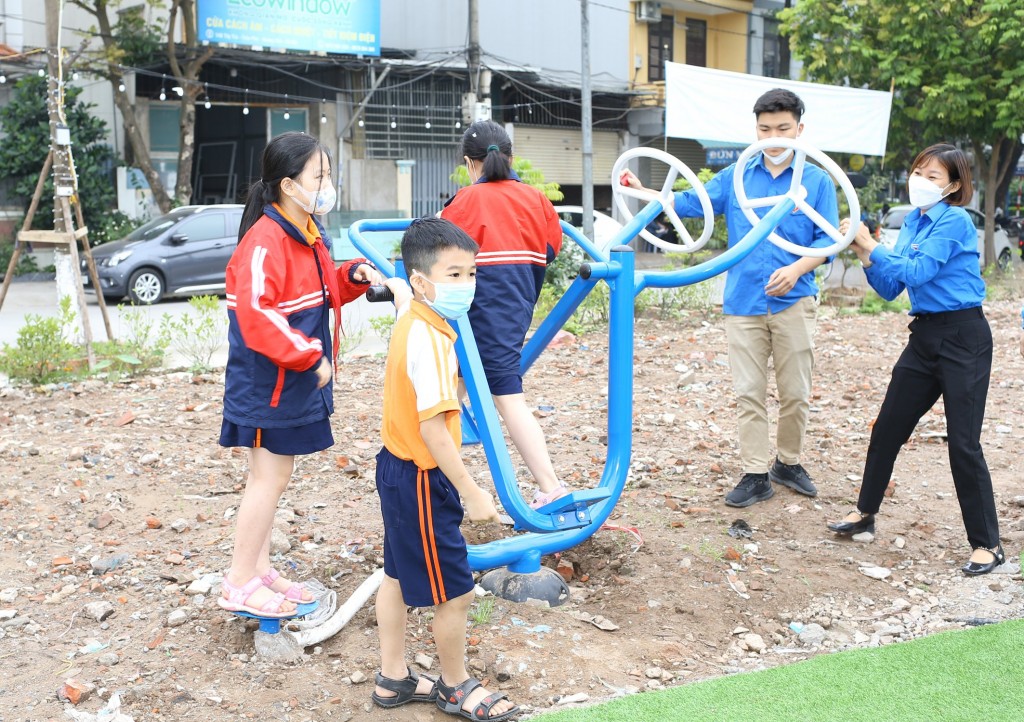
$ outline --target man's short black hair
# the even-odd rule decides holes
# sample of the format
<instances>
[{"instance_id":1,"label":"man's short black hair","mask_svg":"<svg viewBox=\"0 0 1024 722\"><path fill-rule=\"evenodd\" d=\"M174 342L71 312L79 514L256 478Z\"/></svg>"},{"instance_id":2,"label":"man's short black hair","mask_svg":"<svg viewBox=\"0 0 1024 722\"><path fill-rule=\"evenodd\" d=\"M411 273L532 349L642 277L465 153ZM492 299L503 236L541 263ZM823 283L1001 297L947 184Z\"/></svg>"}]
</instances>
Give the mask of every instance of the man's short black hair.
<instances>
[{"instance_id":1,"label":"man's short black hair","mask_svg":"<svg viewBox=\"0 0 1024 722\"><path fill-rule=\"evenodd\" d=\"M463 230L448 220L434 217L415 219L404 233L401 243L401 255L407 275L411 275L415 270L428 277L441 251L448 248L456 248L476 254L479 249L478 244Z\"/></svg>"},{"instance_id":2,"label":"man's short black hair","mask_svg":"<svg viewBox=\"0 0 1024 722\"><path fill-rule=\"evenodd\" d=\"M764 113L790 112L799 123L805 110L804 102L794 92L781 88L775 88L766 92L758 98L754 106L753 111L756 117Z\"/></svg>"}]
</instances>

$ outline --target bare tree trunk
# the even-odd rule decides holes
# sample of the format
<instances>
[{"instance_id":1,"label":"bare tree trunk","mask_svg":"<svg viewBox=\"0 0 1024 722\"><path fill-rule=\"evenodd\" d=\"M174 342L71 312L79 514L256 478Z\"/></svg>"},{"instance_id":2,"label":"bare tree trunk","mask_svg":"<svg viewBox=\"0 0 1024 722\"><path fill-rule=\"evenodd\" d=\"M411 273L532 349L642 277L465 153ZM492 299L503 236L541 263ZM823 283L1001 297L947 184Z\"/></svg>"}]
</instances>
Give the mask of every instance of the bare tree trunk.
<instances>
[{"instance_id":1,"label":"bare tree trunk","mask_svg":"<svg viewBox=\"0 0 1024 722\"><path fill-rule=\"evenodd\" d=\"M168 28L167 56L172 73L184 91L181 101L180 124L180 138L175 198L179 204L189 204L192 194L192 170L194 158L195 134L195 103L201 92L201 86L198 80L201 68L214 52L213 46L203 48L199 47L196 25L195 0L172 0ZM184 61L179 63L175 41L175 28L180 11L183 35Z\"/></svg>"},{"instance_id":2,"label":"bare tree trunk","mask_svg":"<svg viewBox=\"0 0 1024 722\"><path fill-rule=\"evenodd\" d=\"M180 142L177 169L177 179L175 191L175 197L180 205L190 204L193 190L192 185L192 178L195 142L195 125L196 111L195 104L199 94L193 91L188 85L184 85L185 91L181 99L179 116L180 136Z\"/></svg>"},{"instance_id":3,"label":"bare tree trunk","mask_svg":"<svg viewBox=\"0 0 1024 722\"><path fill-rule=\"evenodd\" d=\"M124 120L123 126L127 140L133 152L133 161L142 171L148 183L155 202L162 213L168 213L172 207L172 202L163 183L162 179L152 162L149 150L149 144L143 135L137 121L135 110L128 97L126 92L119 92L118 87L124 77L119 74L111 79L115 104L120 111Z\"/></svg>"},{"instance_id":4,"label":"bare tree trunk","mask_svg":"<svg viewBox=\"0 0 1024 722\"><path fill-rule=\"evenodd\" d=\"M111 83L115 105L121 113L126 137L132 152L134 164L141 169L150 187L154 200L162 213L170 212L172 203L160 176L152 164L149 144L142 134L137 121L134 108L125 92L121 92L118 88L124 81L124 73L115 65L111 64L109 73L105 74ZM105 53L108 58L115 56L119 51L108 13L108 0L74 0L73 4L81 8L96 18Z\"/></svg>"}]
</instances>

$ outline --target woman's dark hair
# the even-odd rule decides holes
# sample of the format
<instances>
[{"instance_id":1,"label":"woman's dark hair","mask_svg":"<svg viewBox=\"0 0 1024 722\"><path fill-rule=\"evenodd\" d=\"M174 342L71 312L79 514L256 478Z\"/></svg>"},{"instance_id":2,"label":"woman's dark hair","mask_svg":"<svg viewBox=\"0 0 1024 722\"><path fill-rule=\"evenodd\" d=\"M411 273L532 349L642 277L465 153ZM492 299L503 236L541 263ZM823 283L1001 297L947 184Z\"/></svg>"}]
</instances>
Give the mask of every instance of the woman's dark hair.
<instances>
[{"instance_id":1,"label":"woman's dark hair","mask_svg":"<svg viewBox=\"0 0 1024 722\"><path fill-rule=\"evenodd\" d=\"M467 233L450 221L434 217L414 219L403 235L401 243L401 255L407 275L411 276L414 271L418 271L424 275L428 275L435 264L441 251L447 248L456 248L476 254L479 249L478 245Z\"/></svg>"},{"instance_id":2,"label":"woman's dark hair","mask_svg":"<svg viewBox=\"0 0 1024 722\"><path fill-rule=\"evenodd\" d=\"M301 174L309 160L318 152L327 155L329 163L333 164L330 150L316 138L301 132L286 132L272 139L263 152L261 162L261 178L254 182L249 188L238 236L240 242L245 234L262 216L264 206L271 203L279 202L281 198L280 182L286 178L296 178Z\"/></svg>"},{"instance_id":3,"label":"woman's dark hair","mask_svg":"<svg viewBox=\"0 0 1024 722\"><path fill-rule=\"evenodd\" d=\"M512 143L505 129L499 124L490 120L483 120L472 123L466 130L461 141L462 155L471 159L483 162L482 177L489 181L508 180L511 176Z\"/></svg>"},{"instance_id":4,"label":"woman's dark hair","mask_svg":"<svg viewBox=\"0 0 1024 722\"><path fill-rule=\"evenodd\" d=\"M969 203L973 195L973 187L971 167L965 153L954 146L949 144L941 143L930 146L919 153L913 162L910 172L934 159L946 170L951 183L959 180L960 187L943 199L950 205L957 206L964 206Z\"/></svg>"}]
</instances>

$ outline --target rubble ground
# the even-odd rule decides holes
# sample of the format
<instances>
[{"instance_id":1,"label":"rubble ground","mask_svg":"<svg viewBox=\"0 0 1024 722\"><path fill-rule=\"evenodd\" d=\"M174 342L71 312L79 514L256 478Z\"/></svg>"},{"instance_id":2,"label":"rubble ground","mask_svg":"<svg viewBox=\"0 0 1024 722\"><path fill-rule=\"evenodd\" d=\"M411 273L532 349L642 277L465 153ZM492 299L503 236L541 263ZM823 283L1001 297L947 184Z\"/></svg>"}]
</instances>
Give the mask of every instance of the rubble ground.
<instances>
[{"instance_id":1,"label":"rubble ground","mask_svg":"<svg viewBox=\"0 0 1024 722\"><path fill-rule=\"evenodd\" d=\"M739 511L723 505L723 496L739 480L735 410L721 319L639 320L635 346L634 448L629 483L609 525L580 546L544 561L568 577L572 598L559 608L481 599L467 629L471 671L531 712L799 660L822 652L897 642L945 630L1024 616L1019 557L1024 539L1024 361L1019 354L1019 298L987 304L996 346L983 440L1009 563L984 578L964 578L958 569L969 553L949 472L941 403L925 417L900 457L874 539L858 542L837 538L824 528L854 505L870 427L907 333L903 314L858 315L823 306L819 315L815 383L804 463L821 490L813 500L783 488L770 500ZM297 665L272 662L255 654L251 624L216 607L219 576L229 563L234 519L247 469L243 452L218 447L222 379L176 372L108 385L94 380L43 389L0 389L0 657L4 664L0 721L67 719L65 707L90 720L105 706L137 720L448 720L428 704L375 710L368 700L379 657L371 604L362 608L342 632L311 649ZM380 356L348 359L338 371L333 449L301 459L277 513L274 542L278 563L293 579L317 578L344 599L381 564L382 529L374 484L383 364ZM527 394L543 424L558 472L575 488L597 484L605 456L607 336L597 332L548 351L527 378ZM427 609L410 615L409 661L437 673ZM464 449L472 471L488 478L479 446Z\"/></svg>"}]
</instances>

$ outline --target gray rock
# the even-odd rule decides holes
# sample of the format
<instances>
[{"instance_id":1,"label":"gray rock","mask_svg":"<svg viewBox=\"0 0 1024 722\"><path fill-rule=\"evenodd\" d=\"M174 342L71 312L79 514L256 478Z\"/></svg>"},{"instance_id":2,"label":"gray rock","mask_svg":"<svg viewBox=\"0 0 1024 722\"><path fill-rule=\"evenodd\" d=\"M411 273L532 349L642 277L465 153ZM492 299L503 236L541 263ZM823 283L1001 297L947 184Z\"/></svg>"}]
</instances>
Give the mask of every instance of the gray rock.
<instances>
[{"instance_id":1,"label":"gray rock","mask_svg":"<svg viewBox=\"0 0 1024 722\"><path fill-rule=\"evenodd\" d=\"M660 667L654 666L656 667L651 667L645 670L645 676L649 679L655 679L660 680L664 671Z\"/></svg>"},{"instance_id":2,"label":"gray rock","mask_svg":"<svg viewBox=\"0 0 1024 722\"><path fill-rule=\"evenodd\" d=\"M170 526L174 531L179 533L183 532L189 528L190 526L189 522L183 518L177 518Z\"/></svg>"},{"instance_id":3,"label":"gray rock","mask_svg":"<svg viewBox=\"0 0 1024 722\"><path fill-rule=\"evenodd\" d=\"M102 558L98 556L94 557L89 561L94 574L99 576L112 571L128 561L130 557L128 554L120 554Z\"/></svg>"},{"instance_id":4,"label":"gray rock","mask_svg":"<svg viewBox=\"0 0 1024 722\"><path fill-rule=\"evenodd\" d=\"M206 577L192 581L186 589L186 594L193 595L208 595L213 585Z\"/></svg>"},{"instance_id":5,"label":"gray rock","mask_svg":"<svg viewBox=\"0 0 1024 722\"><path fill-rule=\"evenodd\" d=\"M94 619L98 622L102 622L114 613L115 609L111 603L106 601L99 601L86 604L84 610L86 615Z\"/></svg>"},{"instance_id":6,"label":"gray rock","mask_svg":"<svg viewBox=\"0 0 1024 722\"><path fill-rule=\"evenodd\" d=\"M357 671L352 672L349 676L350 681L354 684L360 684L366 682L368 678L363 672L357 670Z\"/></svg>"},{"instance_id":7,"label":"gray rock","mask_svg":"<svg viewBox=\"0 0 1024 722\"><path fill-rule=\"evenodd\" d=\"M852 540L857 542L864 543L872 542L874 539L874 534L870 532L865 531L852 535Z\"/></svg>"},{"instance_id":8,"label":"gray rock","mask_svg":"<svg viewBox=\"0 0 1024 722\"><path fill-rule=\"evenodd\" d=\"M14 601L18 596L18 592L17 588L11 587L12 588L7 588L0 591L0 603L10 603Z\"/></svg>"},{"instance_id":9,"label":"gray rock","mask_svg":"<svg viewBox=\"0 0 1024 722\"><path fill-rule=\"evenodd\" d=\"M430 670L433 664L433 657L430 656L423 653L417 653L414 659L415 664L425 670Z\"/></svg>"},{"instance_id":10,"label":"gray rock","mask_svg":"<svg viewBox=\"0 0 1024 722\"><path fill-rule=\"evenodd\" d=\"M589 695L581 692L559 698L557 704L562 705L585 702L589 700Z\"/></svg>"},{"instance_id":11,"label":"gray rock","mask_svg":"<svg viewBox=\"0 0 1024 722\"><path fill-rule=\"evenodd\" d=\"M860 567L859 571L866 576L878 580L883 580L891 576L891 570L881 567L871 566Z\"/></svg>"},{"instance_id":12,"label":"gray rock","mask_svg":"<svg viewBox=\"0 0 1024 722\"><path fill-rule=\"evenodd\" d=\"M185 610L177 609L170 613L167 618L166 623L167 627L177 627L183 625L188 621L189 615Z\"/></svg>"},{"instance_id":13,"label":"gray rock","mask_svg":"<svg viewBox=\"0 0 1024 722\"><path fill-rule=\"evenodd\" d=\"M819 646L825 641L826 635L826 630L821 626L815 623L811 623L804 626L798 636L799 641L806 646Z\"/></svg>"},{"instance_id":14,"label":"gray rock","mask_svg":"<svg viewBox=\"0 0 1024 722\"><path fill-rule=\"evenodd\" d=\"M98 663L105 666L112 666L117 665L120 661L119 655L112 652L101 654L97 659Z\"/></svg>"},{"instance_id":15,"label":"gray rock","mask_svg":"<svg viewBox=\"0 0 1024 722\"><path fill-rule=\"evenodd\" d=\"M146 466L155 465L159 462L160 458L159 454L150 452L142 456L139 460L140 465Z\"/></svg>"},{"instance_id":16,"label":"gray rock","mask_svg":"<svg viewBox=\"0 0 1024 722\"><path fill-rule=\"evenodd\" d=\"M275 527L271 533L270 551L271 555L275 555L287 553L292 547L291 543L286 534L281 530Z\"/></svg>"},{"instance_id":17,"label":"gray rock","mask_svg":"<svg viewBox=\"0 0 1024 722\"><path fill-rule=\"evenodd\" d=\"M759 634L750 633L743 636L740 641L743 648L752 652L759 653L765 650L767 645Z\"/></svg>"}]
</instances>

